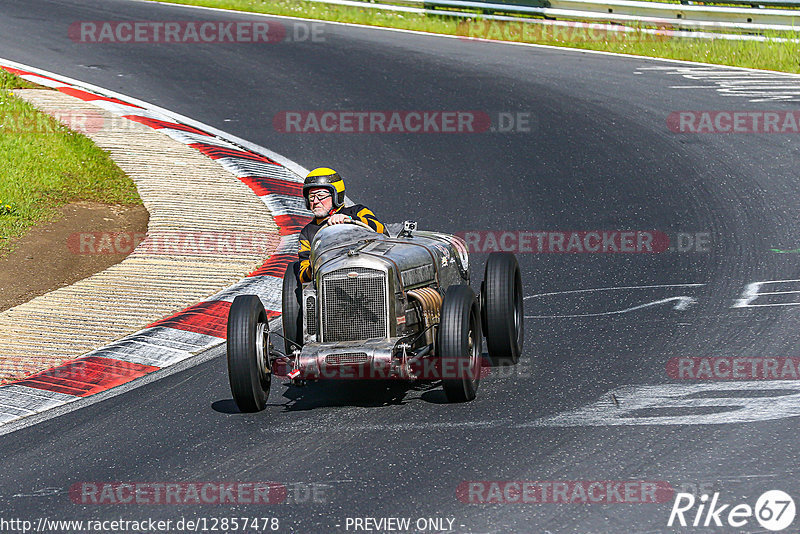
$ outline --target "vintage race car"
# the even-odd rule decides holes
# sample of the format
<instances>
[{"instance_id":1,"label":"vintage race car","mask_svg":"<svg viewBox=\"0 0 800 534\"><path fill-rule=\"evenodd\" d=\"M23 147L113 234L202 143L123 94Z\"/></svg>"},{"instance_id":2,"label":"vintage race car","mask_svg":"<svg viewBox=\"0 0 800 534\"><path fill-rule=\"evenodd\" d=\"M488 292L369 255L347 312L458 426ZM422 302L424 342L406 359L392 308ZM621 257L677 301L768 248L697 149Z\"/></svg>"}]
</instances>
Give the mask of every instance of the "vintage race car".
<instances>
[{"instance_id":1,"label":"vintage race car","mask_svg":"<svg viewBox=\"0 0 800 534\"><path fill-rule=\"evenodd\" d=\"M282 308L283 336L271 331L261 299L255 295L237 295L230 308L227 329L227 354L229 378L233 397L241 412L252 412L264 409L274 368L281 366L293 384L302 385L308 381L341 378L391 379L441 381L447 399L453 403L474 400L480 377L483 335L487 340L489 357L495 362L517 363L523 346L523 300L520 268L512 253L493 253L488 257L480 293L476 295L470 285L470 268L466 243L457 236L416 230L416 223L408 221L396 237L376 233L358 220L347 224L330 225L319 230L310 247L314 282L299 286L293 265L289 265L284 277ZM284 351L278 350L272 340L282 336Z\"/></svg>"}]
</instances>

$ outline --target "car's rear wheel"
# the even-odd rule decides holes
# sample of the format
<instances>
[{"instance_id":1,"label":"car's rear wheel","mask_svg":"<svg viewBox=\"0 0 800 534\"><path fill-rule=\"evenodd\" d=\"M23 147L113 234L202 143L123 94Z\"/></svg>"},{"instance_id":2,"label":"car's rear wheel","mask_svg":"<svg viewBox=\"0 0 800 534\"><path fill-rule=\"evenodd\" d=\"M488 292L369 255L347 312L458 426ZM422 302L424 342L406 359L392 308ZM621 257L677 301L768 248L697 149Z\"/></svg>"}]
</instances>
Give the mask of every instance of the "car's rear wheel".
<instances>
[{"instance_id":1,"label":"car's rear wheel","mask_svg":"<svg viewBox=\"0 0 800 534\"><path fill-rule=\"evenodd\" d=\"M269 323L262 302L257 295L240 295L235 298L229 311L227 330L227 356L229 380L234 401L242 412L256 412L265 408L271 382L271 371L269 359Z\"/></svg>"},{"instance_id":2,"label":"car's rear wheel","mask_svg":"<svg viewBox=\"0 0 800 534\"><path fill-rule=\"evenodd\" d=\"M285 339L285 351L288 356L297 346L301 346L303 339L301 297L301 289L295 273L295 267L296 263L290 263L287 267L283 278L282 301L282 317L283 331Z\"/></svg>"},{"instance_id":3,"label":"car's rear wheel","mask_svg":"<svg viewBox=\"0 0 800 534\"><path fill-rule=\"evenodd\" d=\"M438 337L438 353L444 392L449 402L464 402L475 399L480 377L482 342L479 307L472 289L467 285L452 285L446 292L442 306Z\"/></svg>"},{"instance_id":4,"label":"car's rear wheel","mask_svg":"<svg viewBox=\"0 0 800 534\"><path fill-rule=\"evenodd\" d=\"M482 320L489 355L495 362L515 364L518 362L523 346L524 325L523 296L520 268L514 254L506 252L496 252L490 254L486 264L484 282L482 286Z\"/></svg>"}]
</instances>

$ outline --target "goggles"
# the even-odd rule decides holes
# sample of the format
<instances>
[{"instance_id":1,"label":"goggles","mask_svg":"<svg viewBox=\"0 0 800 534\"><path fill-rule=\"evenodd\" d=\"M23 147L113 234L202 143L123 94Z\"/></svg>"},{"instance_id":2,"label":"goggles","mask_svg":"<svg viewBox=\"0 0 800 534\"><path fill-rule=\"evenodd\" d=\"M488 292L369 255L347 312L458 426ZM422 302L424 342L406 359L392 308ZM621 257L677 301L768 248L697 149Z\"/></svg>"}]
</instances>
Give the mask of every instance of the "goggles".
<instances>
[{"instance_id":1,"label":"goggles","mask_svg":"<svg viewBox=\"0 0 800 534\"><path fill-rule=\"evenodd\" d=\"M308 199L310 203L317 201L321 202L333 196L328 192L324 191L319 192L315 192L308 195Z\"/></svg>"}]
</instances>

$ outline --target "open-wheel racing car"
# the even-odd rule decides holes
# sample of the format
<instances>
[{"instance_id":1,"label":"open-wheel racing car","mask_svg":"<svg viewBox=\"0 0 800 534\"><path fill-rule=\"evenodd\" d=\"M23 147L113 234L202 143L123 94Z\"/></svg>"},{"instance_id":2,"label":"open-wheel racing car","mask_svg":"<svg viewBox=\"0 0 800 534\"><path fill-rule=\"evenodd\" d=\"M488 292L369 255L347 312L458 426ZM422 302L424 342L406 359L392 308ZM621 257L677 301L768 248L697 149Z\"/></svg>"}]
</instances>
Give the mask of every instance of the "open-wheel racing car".
<instances>
[{"instance_id":1,"label":"open-wheel racing car","mask_svg":"<svg viewBox=\"0 0 800 534\"><path fill-rule=\"evenodd\" d=\"M320 229L310 245L314 282L298 285L295 264L289 264L284 277L282 304L283 336L270 331L268 318L258 295L238 295L231 305L227 327L227 355L229 379L233 397L241 412L255 412L265 408L274 367L280 364L293 384L302 385L307 381L341 378L391 379L441 381L448 402L463 402L476 398L482 358L482 338L486 337L489 356L495 363L514 364L519 359L523 343L523 299L520 269L513 253L493 252L486 261L484 281L477 296L471 287L468 254L465 242L459 237L440 233L416 231L416 223L407 220L397 238L377 233L359 221L330 226ZM284 352L276 349L275 336L282 337Z\"/></svg>"}]
</instances>

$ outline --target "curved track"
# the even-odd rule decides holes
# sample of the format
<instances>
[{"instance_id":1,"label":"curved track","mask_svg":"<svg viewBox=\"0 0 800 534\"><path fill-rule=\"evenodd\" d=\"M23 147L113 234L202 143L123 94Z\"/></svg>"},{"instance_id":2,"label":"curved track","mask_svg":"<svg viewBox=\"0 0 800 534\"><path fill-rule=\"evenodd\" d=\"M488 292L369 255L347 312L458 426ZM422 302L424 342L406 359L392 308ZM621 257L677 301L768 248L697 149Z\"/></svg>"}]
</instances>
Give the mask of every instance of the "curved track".
<instances>
[{"instance_id":1,"label":"curved track","mask_svg":"<svg viewBox=\"0 0 800 534\"><path fill-rule=\"evenodd\" d=\"M719 417L697 425L691 416L738 411L688 403L685 408L650 407L620 417L620 410L645 398L624 386L687 385L667 377L667 362L674 357L796 356L800 309L793 306L732 307L753 281L798 279L798 255L770 253L771 248L795 249L800 232L797 136L787 135L678 135L667 129L666 116L678 110L792 110L791 102L751 102L745 96L723 96L709 80L688 80L673 72L677 64L608 55L470 41L325 24L324 43L236 44L78 44L66 37L70 22L86 20L242 20L248 16L118 0L1 2L0 55L155 103L267 147L308 167L330 163L347 179L348 192L388 222L416 218L422 227L451 232L479 230L656 230L667 233L710 233L707 252L650 254L520 254L527 305L526 350L515 372L492 371L482 382L476 402L448 406L440 390L325 384L298 390L274 385L266 412L246 416L235 412L228 387L223 356L108 400L1 437L0 507L5 517L72 519L276 515L286 531L345 532L346 517L449 517L456 532L666 532L671 501L659 504L464 504L455 491L464 480L622 480L665 481L674 488L713 487L725 502L753 502L764 490L779 489L800 497L794 403L780 419L735 423ZM287 110L482 110L490 114L529 111L534 118L531 132L463 134L285 134L273 130L273 116ZM80 481L209 481L278 481L290 487L290 502L274 506L87 506L71 503L68 487ZM699 392L692 397L756 397L797 394L796 381L777 393L751 387L739 393ZM600 400L605 402L592 418L563 417ZM317 498L304 502L295 490L316 484ZM625 286L638 288L551 295L541 294ZM472 258L479 281L486 255L474 254ZM637 424L657 415L669 424Z\"/></svg>"}]
</instances>

